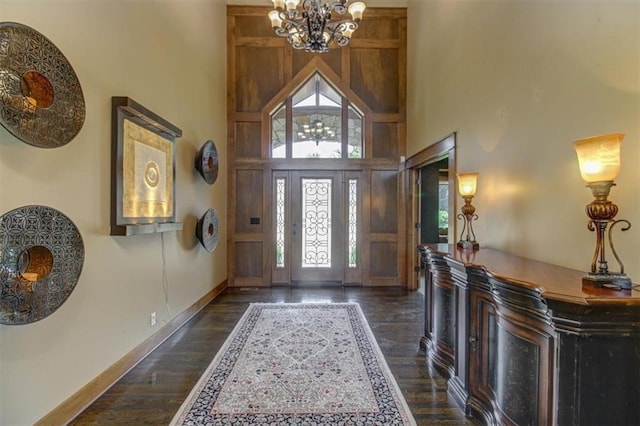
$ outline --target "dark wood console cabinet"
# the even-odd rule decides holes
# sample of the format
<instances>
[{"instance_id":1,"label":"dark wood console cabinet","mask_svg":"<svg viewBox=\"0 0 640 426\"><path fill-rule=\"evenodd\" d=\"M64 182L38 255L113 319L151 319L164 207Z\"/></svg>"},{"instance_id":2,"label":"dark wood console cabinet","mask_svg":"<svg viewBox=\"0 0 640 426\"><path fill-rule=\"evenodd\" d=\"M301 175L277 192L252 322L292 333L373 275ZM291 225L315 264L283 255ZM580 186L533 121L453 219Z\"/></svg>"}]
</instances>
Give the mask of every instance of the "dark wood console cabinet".
<instances>
[{"instance_id":1,"label":"dark wood console cabinet","mask_svg":"<svg viewBox=\"0 0 640 426\"><path fill-rule=\"evenodd\" d=\"M513 425L640 425L640 293L637 289L621 291L583 287L581 280L585 273L484 248L477 251L463 251L452 245L419 245L418 249L426 270L425 303L425 334L420 343L427 355L427 362L448 379L448 391L468 417L476 417L486 424Z\"/></svg>"}]
</instances>

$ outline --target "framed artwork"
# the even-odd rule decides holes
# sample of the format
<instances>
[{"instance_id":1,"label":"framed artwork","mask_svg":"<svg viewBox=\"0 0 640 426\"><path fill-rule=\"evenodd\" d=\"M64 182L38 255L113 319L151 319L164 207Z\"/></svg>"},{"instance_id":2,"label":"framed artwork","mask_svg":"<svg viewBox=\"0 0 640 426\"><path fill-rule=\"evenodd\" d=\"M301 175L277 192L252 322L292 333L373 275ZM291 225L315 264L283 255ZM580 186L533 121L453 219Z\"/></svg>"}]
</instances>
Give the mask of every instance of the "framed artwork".
<instances>
[{"instance_id":1,"label":"framed artwork","mask_svg":"<svg viewBox=\"0 0 640 426\"><path fill-rule=\"evenodd\" d=\"M182 224L175 221L175 138L182 136L182 131L175 126L128 97L112 97L112 166L111 235L130 235L178 230L182 229Z\"/></svg>"}]
</instances>

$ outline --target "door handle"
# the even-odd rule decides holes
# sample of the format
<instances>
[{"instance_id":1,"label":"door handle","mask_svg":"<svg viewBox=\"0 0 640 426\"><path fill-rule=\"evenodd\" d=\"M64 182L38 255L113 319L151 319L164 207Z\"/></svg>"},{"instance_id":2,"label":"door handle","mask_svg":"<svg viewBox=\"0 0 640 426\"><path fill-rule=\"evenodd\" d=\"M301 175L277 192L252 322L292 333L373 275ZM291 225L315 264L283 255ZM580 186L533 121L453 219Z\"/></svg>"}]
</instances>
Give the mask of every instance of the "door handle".
<instances>
[{"instance_id":1,"label":"door handle","mask_svg":"<svg viewBox=\"0 0 640 426\"><path fill-rule=\"evenodd\" d=\"M295 221L292 225L292 235L296 235L296 224Z\"/></svg>"}]
</instances>

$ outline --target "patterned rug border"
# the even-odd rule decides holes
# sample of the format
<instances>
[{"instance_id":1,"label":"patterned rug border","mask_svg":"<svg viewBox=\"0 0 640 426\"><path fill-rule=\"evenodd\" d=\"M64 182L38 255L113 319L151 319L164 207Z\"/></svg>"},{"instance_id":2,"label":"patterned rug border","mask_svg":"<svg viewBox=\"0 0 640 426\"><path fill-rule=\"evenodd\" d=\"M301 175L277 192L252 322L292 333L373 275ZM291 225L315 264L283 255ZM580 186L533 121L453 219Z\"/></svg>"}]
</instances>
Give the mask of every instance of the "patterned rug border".
<instances>
[{"instance_id":1,"label":"patterned rug border","mask_svg":"<svg viewBox=\"0 0 640 426\"><path fill-rule=\"evenodd\" d=\"M250 304L212 360L171 421L170 425L210 425L218 423L201 422L184 422L202 391L209 383L214 372L231 346L238 344L237 340L251 315L255 315L261 312L260 308L281 309L300 307L309 308L330 306L352 308L357 314L360 327L376 359L377 364L396 405L401 418L399 423L395 422L390 424L415 426L416 422L385 359L378 343L360 306L357 302L339 302L265 303L250 303ZM313 413L308 413L312 418L304 420L305 413L292 415L285 415L288 423L281 423L285 418L281 418L272 423L270 419L267 424L307 424L311 425L334 424L334 422L327 422L323 414ZM389 423L381 423L372 418L365 418L368 413L349 413L354 415L349 421L341 421L340 424L380 425ZM254 422L238 422L237 424L258 424ZM240 346L240 350L244 347L245 338Z\"/></svg>"}]
</instances>

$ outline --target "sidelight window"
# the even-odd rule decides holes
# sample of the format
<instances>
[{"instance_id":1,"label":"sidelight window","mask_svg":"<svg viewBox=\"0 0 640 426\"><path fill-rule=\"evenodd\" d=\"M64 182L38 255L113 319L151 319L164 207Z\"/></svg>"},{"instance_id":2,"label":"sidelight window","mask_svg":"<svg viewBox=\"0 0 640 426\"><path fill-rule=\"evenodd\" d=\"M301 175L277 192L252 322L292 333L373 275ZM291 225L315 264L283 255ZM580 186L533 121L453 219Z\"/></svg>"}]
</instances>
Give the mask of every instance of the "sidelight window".
<instances>
[{"instance_id":1,"label":"sidelight window","mask_svg":"<svg viewBox=\"0 0 640 426\"><path fill-rule=\"evenodd\" d=\"M357 234L358 218L357 205L358 195L357 191L358 187L358 183L357 179L349 179L348 182L348 268L357 268Z\"/></svg>"},{"instance_id":2,"label":"sidelight window","mask_svg":"<svg viewBox=\"0 0 640 426\"><path fill-rule=\"evenodd\" d=\"M276 181L276 237L276 268L285 268L285 182L286 182L284 178L278 178Z\"/></svg>"}]
</instances>

